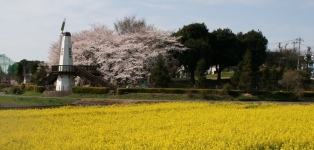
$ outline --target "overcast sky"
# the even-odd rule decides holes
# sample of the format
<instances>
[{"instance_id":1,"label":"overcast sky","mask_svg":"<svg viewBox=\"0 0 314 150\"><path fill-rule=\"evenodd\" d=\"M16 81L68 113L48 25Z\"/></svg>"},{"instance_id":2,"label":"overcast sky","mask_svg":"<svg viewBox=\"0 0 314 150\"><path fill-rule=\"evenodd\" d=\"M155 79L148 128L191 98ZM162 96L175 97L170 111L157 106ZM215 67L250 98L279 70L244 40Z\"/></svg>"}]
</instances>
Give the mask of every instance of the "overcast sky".
<instances>
[{"instance_id":1,"label":"overcast sky","mask_svg":"<svg viewBox=\"0 0 314 150\"><path fill-rule=\"evenodd\" d=\"M60 30L63 19L66 18L65 31L76 32L86 29L90 29L90 24L97 23L105 24L113 30L113 23L128 15L136 14L139 19L145 18L148 24L154 25L154 27L165 30L176 31L186 25L193 23L205 23L210 31L220 28L229 28L235 33L241 32L245 33L251 30L260 30L267 39L269 43L268 48L274 50L281 41L283 45L290 42L287 47L293 48L291 41L300 37L304 40L301 44L301 50L305 50L309 46L314 47L314 0L1 0L0 5L0 54L4 54L18 63L21 59L47 61L49 53L48 53L51 43L57 41L61 32Z\"/></svg>"}]
</instances>

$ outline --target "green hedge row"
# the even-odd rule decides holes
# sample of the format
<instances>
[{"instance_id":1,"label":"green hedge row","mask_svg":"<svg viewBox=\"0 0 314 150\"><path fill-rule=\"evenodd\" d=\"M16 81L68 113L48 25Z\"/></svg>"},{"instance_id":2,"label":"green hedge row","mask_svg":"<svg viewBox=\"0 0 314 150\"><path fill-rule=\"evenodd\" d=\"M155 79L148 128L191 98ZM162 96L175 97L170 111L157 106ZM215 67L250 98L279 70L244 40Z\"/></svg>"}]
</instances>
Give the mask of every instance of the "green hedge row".
<instances>
[{"instance_id":1,"label":"green hedge row","mask_svg":"<svg viewBox=\"0 0 314 150\"><path fill-rule=\"evenodd\" d=\"M43 86L32 85L26 84L22 84L20 85L14 86L22 90L27 91L34 91L42 93L44 92L46 88Z\"/></svg>"},{"instance_id":2,"label":"green hedge row","mask_svg":"<svg viewBox=\"0 0 314 150\"><path fill-rule=\"evenodd\" d=\"M109 88L107 87L87 87L79 86L75 86L73 87L72 88L72 93L82 93L97 94L107 94L109 92Z\"/></svg>"},{"instance_id":3,"label":"green hedge row","mask_svg":"<svg viewBox=\"0 0 314 150\"><path fill-rule=\"evenodd\" d=\"M314 97L314 91L305 91L301 92L301 95L304 97Z\"/></svg>"},{"instance_id":4,"label":"green hedge row","mask_svg":"<svg viewBox=\"0 0 314 150\"><path fill-rule=\"evenodd\" d=\"M193 94L204 93L209 93L218 94L223 92L222 90L218 89L195 89L177 88L118 88L117 91L117 95L121 95L129 93L159 93L176 94L184 94L189 93Z\"/></svg>"}]
</instances>

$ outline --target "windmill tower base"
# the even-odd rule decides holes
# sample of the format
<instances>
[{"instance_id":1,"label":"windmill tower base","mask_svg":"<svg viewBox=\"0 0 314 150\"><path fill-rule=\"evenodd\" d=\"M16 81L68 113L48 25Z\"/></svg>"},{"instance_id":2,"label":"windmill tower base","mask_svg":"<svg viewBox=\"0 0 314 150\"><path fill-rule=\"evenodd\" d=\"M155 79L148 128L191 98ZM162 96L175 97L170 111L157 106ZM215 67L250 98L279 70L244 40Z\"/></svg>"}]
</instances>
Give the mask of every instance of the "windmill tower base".
<instances>
[{"instance_id":1,"label":"windmill tower base","mask_svg":"<svg viewBox=\"0 0 314 150\"><path fill-rule=\"evenodd\" d=\"M74 76L72 75L59 75L56 83L56 91L71 91L73 86L75 85L74 78Z\"/></svg>"}]
</instances>

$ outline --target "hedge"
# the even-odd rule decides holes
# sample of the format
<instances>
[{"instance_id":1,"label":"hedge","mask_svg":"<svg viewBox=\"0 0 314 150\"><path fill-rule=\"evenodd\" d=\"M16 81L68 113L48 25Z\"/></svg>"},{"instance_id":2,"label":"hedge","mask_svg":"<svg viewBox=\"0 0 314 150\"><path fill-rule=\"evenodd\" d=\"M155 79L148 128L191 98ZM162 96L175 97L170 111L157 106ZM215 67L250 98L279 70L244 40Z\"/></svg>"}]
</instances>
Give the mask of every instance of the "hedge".
<instances>
[{"instance_id":1,"label":"hedge","mask_svg":"<svg viewBox=\"0 0 314 150\"><path fill-rule=\"evenodd\" d=\"M87 87L79 86L75 86L73 87L72 88L72 93L82 93L97 94L107 94L109 92L109 88L107 87Z\"/></svg>"},{"instance_id":2,"label":"hedge","mask_svg":"<svg viewBox=\"0 0 314 150\"><path fill-rule=\"evenodd\" d=\"M24 85L24 89L21 90L28 91L34 91L42 93L44 92L46 88L44 86L40 86L28 84L22 84L20 85L14 86L20 88L20 90L23 86L21 85Z\"/></svg>"},{"instance_id":3,"label":"hedge","mask_svg":"<svg viewBox=\"0 0 314 150\"><path fill-rule=\"evenodd\" d=\"M218 89L195 89L177 88L118 88L117 91L117 95L121 95L129 93L159 93L176 94L184 94L189 93L193 94L204 93L213 93L218 94L223 92L222 90Z\"/></svg>"},{"instance_id":4,"label":"hedge","mask_svg":"<svg viewBox=\"0 0 314 150\"><path fill-rule=\"evenodd\" d=\"M303 94L303 97L314 97L314 91L305 91L301 94Z\"/></svg>"}]
</instances>

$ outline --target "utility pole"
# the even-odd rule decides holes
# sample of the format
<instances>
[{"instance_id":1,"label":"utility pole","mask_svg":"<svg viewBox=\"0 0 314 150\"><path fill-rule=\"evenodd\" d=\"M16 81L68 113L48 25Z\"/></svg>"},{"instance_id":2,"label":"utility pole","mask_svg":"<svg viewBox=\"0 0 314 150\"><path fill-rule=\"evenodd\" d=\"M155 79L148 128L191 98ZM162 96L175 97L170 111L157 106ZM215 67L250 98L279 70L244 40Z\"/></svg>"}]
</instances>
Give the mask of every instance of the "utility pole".
<instances>
[{"instance_id":1,"label":"utility pole","mask_svg":"<svg viewBox=\"0 0 314 150\"><path fill-rule=\"evenodd\" d=\"M293 46L293 52L295 52L296 54L295 44L299 43L296 41L294 41L292 42Z\"/></svg>"},{"instance_id":2,"label":"utility pole","mask_svg":"<svg viewBox=\"0 0 314 150\"><path fill-rule=\"evenodd\" d=\"M298 58L298 63L297 70L300 70L301 69L300 64L300 49L301 41L304 41L300 38L298 38L296 39L299 45L299 49Z\"/></svg>"}]
</instances>

